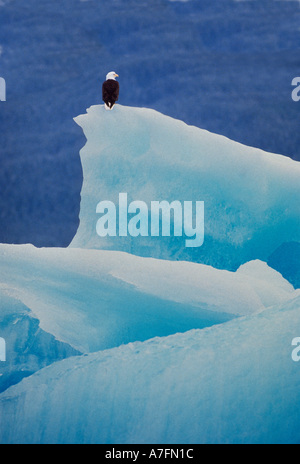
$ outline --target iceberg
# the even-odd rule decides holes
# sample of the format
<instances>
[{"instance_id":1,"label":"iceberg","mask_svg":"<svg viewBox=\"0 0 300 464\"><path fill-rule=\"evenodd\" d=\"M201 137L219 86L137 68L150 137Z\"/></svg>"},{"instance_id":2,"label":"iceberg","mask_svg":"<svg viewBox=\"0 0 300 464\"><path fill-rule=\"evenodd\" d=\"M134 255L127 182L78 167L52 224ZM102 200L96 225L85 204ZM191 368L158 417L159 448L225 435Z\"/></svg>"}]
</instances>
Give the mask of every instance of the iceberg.
<instances>
[{"instance_id":1,"label":"iceberg","mask_svg":"<svg viewBox=\"0 0 300 464\"><path fill-rule=\"evenodd\" d=\"M299 218L300 214L300 164L286 157L269 153L237 143L226 138L185 124L150 109L125 107L118 104L108 115L102 105L95 105L88 109L86 114L76 117L75 121L83 130L87 141L80 153L83 170L83 184L81 194L80 225L70 247L120 250L141 256L199 262L223 269L235 270L242 264L255 259L266 261L283 243L300 242ZM113 236L99 237L95 231L99 217L96 211L99 201L110 201L118 206L120 193L126 193L129 201L143 201L150 207L151 201L203 201L205 205L205 242L201 248L186 248L184 237L167 237L141 236L133 237Z\"/></svg>"},{"instance_id":2,"label":"iceberg","mask_svg":"<svg viewBox=\"0 0 300 464\"><path fill-rule=\"evenodd\" d=\"M0 245L0 286L10 298L16 299L24 313L38 321L40 329L81 353L87 353L115 347L127 343L146 340L158 336L164 336L197 328L202 328L225 322L233 318L261 311L279 302L288 301L295 296L295 289L280 274L259 261L247 263L236 272L224 271L200 264L143 258L125 253L104 250L37 248L31 245ZM4 300L2 305L6 310L0 314L18 317L13 305L10 313L8 304Z\"/></svg>"},{"instance_id":3,"label":"iceberg","mask_svg":"<svg viewBox=\"0 0 300 464\"><path fill-rule=\"evenodd\" d=\"M56 363L38 372L0 395L0 443L55 443L70 444L74 443L137 444L196 444L200 443L243 444L278 444L299 443L299 399L300 377L299 365L291 359L291 342L295 334L295 327L299 326L300 295L286 304L277 306L261 313L244 317L213 327L129 344L109 350L78 357L73 357Z\"/></svg>"},{"instance_id":4,"label":"iceberg","mask_svg":"<svg viewBox=\"0 0 300 464\"><path fill-rule=\"evenodd\" d=\"M299 443L299 399L300 375L299 366L292 355L300 321L300 290L296 290L299 273L296 254L299 242L299 164L287 158L245 146L167 117L152 110L118 106L110 113L98 104L74 120L84 129L87 141L81 152L83 171L79 228L69 248L37 248L30 244L16 245L0 244L0 423L0 443L122 443L126 444L153 443ZM98 219L97 206L102 201L117 205L121 193L126 193L129 201L149 206L152 201L179 202L205 202L205 243L199 248L185 247L185 236L100 236L95 232Z\"/></svg>"},{"instance_id":5,"label":"iceberg","mask_svg":"<svg viewBox=\"0 0 300 464\"><path fill-rule=\"evenodd\" d=\"M1 285L9 297L17 299L27 309L28 315L38 321L40 329L81 353L91 352L114 347L126 343L145 340L157 336L163 336L197 327L203 327L226 321L239 315L239 311L259 310L264 306L255 288L249 296L249 287L232 273L223 277L221 271L211 269L211 279L220 284L220 290L215 292L215 296L211 298L208 292L201 294L201 287L205 289L207 278L204 266L199 270L185 269L186 277L179 278L184 268L178 263L171 263L148 260L119 252L95 250L65 249L38 249L30 245L0 245L0 277ZM294 289L278 275L281 297L289 299ZM189 281L188 276L195 272L198 278ZM237 295L232 297L232 285L237 291ZM7 312L9 308L4 304Z\"/></svg>"}]
</instances>

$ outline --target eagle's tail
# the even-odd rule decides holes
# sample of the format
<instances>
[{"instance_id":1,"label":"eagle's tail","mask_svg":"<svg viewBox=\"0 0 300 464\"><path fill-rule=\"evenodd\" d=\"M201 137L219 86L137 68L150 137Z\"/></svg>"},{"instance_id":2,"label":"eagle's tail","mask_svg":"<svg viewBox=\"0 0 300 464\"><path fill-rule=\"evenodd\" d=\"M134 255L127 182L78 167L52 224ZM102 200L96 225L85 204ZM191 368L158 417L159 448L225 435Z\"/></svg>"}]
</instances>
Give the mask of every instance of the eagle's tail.
<instances>
[{"instance_id":1,"label":"eagle's tail","mask_svg":"<svg viewBox=\"0 0 300 464\"><path fill-rule=\"evenodd\" d=\"M114 105L113 103L109 102L108 103L104 103L106 104L104 105L106 110L112 110Z\"/></svg>"}]
</instances>

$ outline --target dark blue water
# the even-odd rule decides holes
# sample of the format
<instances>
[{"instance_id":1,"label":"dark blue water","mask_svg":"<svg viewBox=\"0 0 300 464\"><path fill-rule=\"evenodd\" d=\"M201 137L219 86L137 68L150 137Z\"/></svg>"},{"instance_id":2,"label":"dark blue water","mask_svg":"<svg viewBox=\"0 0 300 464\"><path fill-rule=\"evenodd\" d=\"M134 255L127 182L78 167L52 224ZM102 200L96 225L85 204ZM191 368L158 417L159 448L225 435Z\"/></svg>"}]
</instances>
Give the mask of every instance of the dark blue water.
<instances>
[{"instance_id":1,"label":"dark blue water","mask_svg":"<svg viewBox=\"0 0 300 464\"><path fill-rule=\"evenodd\" d=\"M85 140L80 130L73 122L72 118L90 106L101 102L101 84L107 72L113 70L119 72L121 88L120 104L150 107L191 124L225 135L235 140L300 160L300 137L299 124L300 104L291 100L291 80L300 73L300 15L299 2L267 0L235 2L227 0L176 2L165 0L92 0L88 1L70 0L63 2L56 0L12 0L0 8L0 76L5 78L7 86L7 102L0 102L0 161L0 242L15 243L30 242L38 246L67 246L77 230L82 171L78 152Z\"/></svg>"}]
</instances>

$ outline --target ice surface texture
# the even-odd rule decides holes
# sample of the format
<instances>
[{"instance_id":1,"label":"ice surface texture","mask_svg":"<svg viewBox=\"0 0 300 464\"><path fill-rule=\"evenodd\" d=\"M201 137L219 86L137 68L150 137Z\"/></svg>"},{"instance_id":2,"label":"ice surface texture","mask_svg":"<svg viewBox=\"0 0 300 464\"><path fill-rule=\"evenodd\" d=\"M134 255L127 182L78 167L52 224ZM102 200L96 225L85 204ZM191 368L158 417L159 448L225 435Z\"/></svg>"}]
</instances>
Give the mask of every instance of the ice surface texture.
<instances>
[{"instance_id":1,"label":"ice surface texture","mask_svg":"<svg viewBox=\"0 0 300 464\"><path fill-rule=\"evenodd\" d=\"M65 249L38 249L30 245L18 246L0 245L0 272L3 308L0 315L17 314L12 304L7 302L4 297L16 298L26 305L27 313L39 321L41 329L54 336L56 340L66 343L81 352L87 352L114 347L126 343L212 325L226 321L234 317L261 311L279 302L287 301L295 296L294 288L278 273L259 261L247 264L234 273L215 269L204 265L184 262L174 262L142 258L120 252L93 250Z\"/></svg>"},{"instance_id":2,"label":"ice surface texture","mask_svg":"<svg viewBox=\"0 0 300 464\"><path fill-rule=\"evenodd\" d=\"M82 357L74 357L52 365L5 392L0 397L0 442L55 443L158 443L173 444L184 443L299 443L299 399L300 377L299 366L291 360L291 341L299 324L300 296L286 304L256 315L234 320L222 325L132 344Z\"/></svg>"}]
</instances>

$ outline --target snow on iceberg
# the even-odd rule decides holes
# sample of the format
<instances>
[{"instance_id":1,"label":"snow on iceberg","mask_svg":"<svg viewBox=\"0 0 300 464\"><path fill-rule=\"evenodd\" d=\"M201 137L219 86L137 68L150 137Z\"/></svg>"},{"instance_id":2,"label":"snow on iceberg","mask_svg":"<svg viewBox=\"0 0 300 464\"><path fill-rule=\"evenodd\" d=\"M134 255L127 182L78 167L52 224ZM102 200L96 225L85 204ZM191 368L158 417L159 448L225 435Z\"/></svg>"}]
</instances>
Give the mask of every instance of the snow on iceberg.
<instances>
[{"instance_id":1,"label":"snow on iceberg","mask_svg":"<svg viewBox=\"0 0 300 464\"><path fill-rule=\"evenodd\" d=\"M84 178L81 195L80 225L70 247L120 250L143 256L200 262L224 269L235 270L243 263L258 259L265 261L283 243L300 241L299 217L300 213L299 195L300 191L300 164L288 158L241 145L228 139L188 125L149 109L123 107L118 104L112 112L106 112L101 104L88 109L86 114L78 116L75 121L83 130L88 142L80 152ZM97 204L102 201L110 201L118 206L120 192L128 193L128 201L144 201L150 207L151 201L205 201L205 244L198 248L186 248L184 237L99 237L96 232L96 225L99 217L96 213Z\"/></svg>"},{"instance_id":2,"label":"snow on iceberg","mask_svg":"<svg viewBox=\"0 0 300 464\"><path fill-rule=\"evenodd\" d=\"M260 313L241 318L213 327L126 345L114 349L79 357L68 358L42 370L0 395L0 443L82 443L129 444L147 443L151 444L244 443L300 443L299 399L300 379L299 365L291 359L291 342L299 326L300 300L299 295L288 303Z\"/></svg>"}]
</instances>

